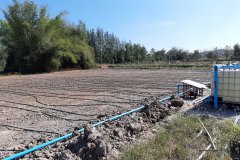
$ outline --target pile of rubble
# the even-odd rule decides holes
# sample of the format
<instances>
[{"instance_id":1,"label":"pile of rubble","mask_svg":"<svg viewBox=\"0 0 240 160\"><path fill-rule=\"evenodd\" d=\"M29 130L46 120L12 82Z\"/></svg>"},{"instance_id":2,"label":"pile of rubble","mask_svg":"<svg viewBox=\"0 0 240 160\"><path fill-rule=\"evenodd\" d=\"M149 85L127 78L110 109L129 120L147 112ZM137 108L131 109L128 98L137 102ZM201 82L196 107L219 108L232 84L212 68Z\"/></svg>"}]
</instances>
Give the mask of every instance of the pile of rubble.
<instances>
[{"instance_id":1,"label":"pile of rubble","mask_svg":"<svg viewBox=\"0 0 240 160\"><path fill-rule=\"evenodd\" d=\"M140 111L127 116L124 116L117 120L106 123L94 129L90 123L84 126L84 134L76 131L80 128L75 128L72 138L64 142L61 142L51 146L44 149L25 156L25 157L21 159L37 158L56 159L62 160L75 159L94 160L115 159L129 146L144 139L148 138L154 134L168 116L177 111L179 107L183 106L183 100L176 98L164 104L155 99L146 100L141 104L146 107ZM122 113L119 111L114 113L103 115L98 115L98 121L100 121L117 114Z\"/></svg>"}]
</instances>

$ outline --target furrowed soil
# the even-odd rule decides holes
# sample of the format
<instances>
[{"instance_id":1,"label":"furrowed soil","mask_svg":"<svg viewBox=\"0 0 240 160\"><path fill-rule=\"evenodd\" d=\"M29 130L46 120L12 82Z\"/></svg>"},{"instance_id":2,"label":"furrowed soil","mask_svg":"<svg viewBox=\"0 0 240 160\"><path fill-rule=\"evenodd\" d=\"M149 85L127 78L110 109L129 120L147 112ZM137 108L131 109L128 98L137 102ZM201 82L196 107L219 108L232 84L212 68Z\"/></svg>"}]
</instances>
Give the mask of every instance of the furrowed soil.
<instances>
[{"instance_id":1,"label":"furrowed soil","mask_svg":"<svg viewBox=\"0 0 240 160\"><path fill-rule=\"evenodd\" d=\"M0 153L0 157L5 157L14 153L12 150L17 151L20 145L27 141L37 139L43 135L50 137L51 139L67 133L72 132L74 127L80 126L96 119L99 114L111 113L118 110L125 111L135 107L145 99L149 99L153 97L161 98L176 93L176 84L182 80L189 79L199 82L205 82L210 81L211 71L171 70L113 70L109 69L103 70L98 69L96 70L82 70L59 72L45 74L6 76L0 77Z\"/></svg>"}]
</instances>

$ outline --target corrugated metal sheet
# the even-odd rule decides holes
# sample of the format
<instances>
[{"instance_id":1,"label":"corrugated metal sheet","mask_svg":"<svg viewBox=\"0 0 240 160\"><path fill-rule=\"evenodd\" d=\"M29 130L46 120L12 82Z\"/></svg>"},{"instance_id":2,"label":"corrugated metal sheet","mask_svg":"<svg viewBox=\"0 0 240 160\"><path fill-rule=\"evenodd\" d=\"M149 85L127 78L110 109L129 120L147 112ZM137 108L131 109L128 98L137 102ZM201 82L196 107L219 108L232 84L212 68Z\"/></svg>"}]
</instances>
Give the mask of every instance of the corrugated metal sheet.
<instances>
[{"instance_id":1,"label":"corrugated metal sheet","mask_svg":"<svg viewBox=\"0 0 240 160\"><path fill-rule=\"evenodd\" d=\"M189 80L184 80L180 82L196 87L199 88L207 89L207 87L203 84L193 81Z\"/></svg>"}]
</instances>

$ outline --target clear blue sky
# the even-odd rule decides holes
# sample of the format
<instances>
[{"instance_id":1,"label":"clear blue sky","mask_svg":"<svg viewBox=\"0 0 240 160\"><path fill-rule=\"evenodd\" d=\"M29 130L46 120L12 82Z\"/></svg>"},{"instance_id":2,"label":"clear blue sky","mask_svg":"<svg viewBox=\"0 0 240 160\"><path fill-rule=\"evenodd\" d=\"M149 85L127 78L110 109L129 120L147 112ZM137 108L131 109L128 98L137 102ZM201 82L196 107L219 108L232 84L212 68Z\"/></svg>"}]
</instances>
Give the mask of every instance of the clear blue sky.
<instances>
[{"instance_id":1,"label":"clear blue sky","mask_svg":"<svg viewBox=\"0 0 240 160\"><path fill-rule=\"evenodd\" d=\"M113 33L123 40L130 40L145 45L149 51L151 48L160 49L164 48L169 49L174 46L190 50L191 51L195 49L211 49L216 46L222 49L226 45L232 46L236 43L240 42L240 0L33 0L40 5L47 5L51 16L55 15L61 11L65 10L70 13L65 18L71 22L78 23L79 20L83 20L87 24L88 28L95 28L100 27ZM11 2L11 0L0 0L0 8L5 9ZM3 16L1 12L0 17L1 19Z\"/></svg>"}]
</instances>

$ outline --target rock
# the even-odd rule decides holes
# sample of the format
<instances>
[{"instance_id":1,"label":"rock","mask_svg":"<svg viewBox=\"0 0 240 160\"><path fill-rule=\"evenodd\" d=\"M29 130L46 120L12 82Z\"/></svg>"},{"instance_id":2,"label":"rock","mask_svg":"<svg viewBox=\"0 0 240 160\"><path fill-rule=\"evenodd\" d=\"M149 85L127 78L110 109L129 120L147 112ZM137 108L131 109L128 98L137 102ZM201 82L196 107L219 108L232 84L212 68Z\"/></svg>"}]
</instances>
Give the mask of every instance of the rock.
<instances>
[{"instance_id":1,"label":"rock","mask_svg":"<svg viewBox=\"0 0 240 160\"><path fill-rule=\"evenodd\" d=\"M102 119L108 115L104 114L99 114L97 117L97 119Z\"/></svg>"},{"instance_id":2,"label":"rock","mask_svg":"<svg viewBox=\"0 0 240 160\"><path fill-rule=\"evenodd\" d=\"M119 141L120 142L115 142L114 147L120 150L124 145L125 147L125 144L123 142Z\"/></svg>"},{"instance_id":3,"label":"rock","mask_svg":"<svg viewBox=\"0 0 240 160\"><path fill-rule=\"evenodd\" d=\"M93 126L89 124L85 126L84 129L84 139L87 139L89 141L94 141L102 136L100 132L97 131L95 127L91 127Z\"/></svg>"},{"instance_id":4,"label":"rock","mask_svg":"<svg viewBox=\"0 0 240 160\"><path fill-rule=\"evenodd\" d=\"M158 119L157 118L156 114L152 113L150 117L154 119Z\"/></svg>"},{"instance_id":5,"label":"rock","mask_svg":"<svg viewBox=\"0 0 240 160\"><path fill-rule=\"evenodd\" d=\"M29 149L33 147L33 145L34 144L30 143L24 147L28 149Z\"/></svg>"},{"instance_id":6,"label":"rock","mask_svg":"<svg viewBox=\"0 0 240 160\"><path fill-rule=\"evenodd\" d=\"M111 126L107 123L102 124L107 128L109 128Z\"/></svg>"},{"instance_id":7,"label":"rock","mask_svg":"<svg viewBox=\"0 0 240 160\"><path fill-rule=\"evenodd\" d=\"M76 155L80 157L83 157L85 153L86 148L85 150L85 148L81 148L77 151Z\"/></svg>"},{"instance_id":8,"label":"rock","mask_svg":"<svg viewBox=\"0 0 240 160\"><path fill-rule=\"evenodd\" d=\"M123 138L124 136L124 135L122 130L118 128L117 128L113 130L114 136L116 136L120 138Z\"/></svg>"},{"instance_id":9,"label":"rock","mask_svg":"<svg viewBox=\"0 0 240 160\"><path fill-rule=\"evenodd\" d=\"M129 128L129 129L131 132L136 134L136 133L141 131L142 129L141 124L137 123L132 123Z\"/></svg>"},{"instance_id":10,"label":"rock","mask_svg":"<svg viewBox=\"0 0 240 160\"><path fill-rule=\"evenodd\" d=\"M172 107L171 106L171 102L167 102L166 104L165 102L165 106L168 108Z\"/></svg>"},{"instance_id":11,"label":"rock","mask_svg":"<svg viewBox=\"0 0 240 160\"><path fill-rule=\"evenodd\" d=\"M112 144L108 142L106 145L107 153L110 153L112 149Z\"/></svg>"},{"instance_id":12,"label":"rock","mask_svg":"<svg viewBox=\"0 0 240 160\"><path fill-rule=\"evenodd\" d=\"M94 126L93 128L91 124L88 124L84 126L84 134L86 137L87 138L89 134L93 133L95 130Z\"/></svg>"},{"instance_id":13,"label":"rock","mask_svg":"<svg viewBox=\"0 0 240 160\"><path fill-rule=\"evenodd\" d=\"M73 136L80 136L82 134L76 130L75 130L72 132Z\"/></svg>"},{"instance_id":14,"label":"rock","mask_svg":"<svg viewBox=\"0 0 240 160\"><path fill-rule=\"evenodd\" d=\"M101 157L103 157L107 155L107 147L105 142L104 141L100 141L100 142L96 149L96 156Z\"/></svg>"},{"instance_id":15,"label":"rock","mask_svg":"<svg viewBox=\"0 0 240 160\"><path fill-rule=\"evenodd\" d=\"M118 123L117 121L116 126L119 127L123 128L124 126L124 124L119 122Z\"/></svg>"},{"instance_id":16,"label":"rock","mask_svg":"<svg viewBox=\"0 0 240 160\"><path fill-rule=\"evenodd\" d=\"M138 117L140 118L138 119L140 124L143 124L144 122L142 117Z\"/></svg>"},{"instance_id":17,"label":"rock","mask_svg":"<svg viewBox=\"0 0 240 160\"><path fill-rule=\"evenodd\" d=\"M45 158L50 159L48 158L54 157L54 154L47 150L47 151L44 152L45 156ZM61 153L60 152L60 154L61 154Z\"/></svg>"},{"instance_id":18,"label":"rock","mask_svg":"<svg viewBox=\"0 0 240 160\"><path fill-rule=\"evenodd\" d=\"M94 143L87 143L87 148L91 150L95 150L96 146L96 144Z\"/></svg>"},{"instance_id":19,"label":"rock","mask_svg":"<svg viewBox=\"0 0 240 160\"><path fill-rule=\"evenodd\" d=\"M33 153L36 158L41 157L43 157L43 155L40 151L36 151Z\"/></svg>"},{"instance_id":20,"label":"rock","mask_svg":"<svg viewBox=\"0 0 240 160\"><path fill-rule=\"evenodd\" d=\"M68 160L72 159L79 160L80 158L73 154L68 150L64 150L60 155L58 158L58 160Z\"/></svg>"},{"instance_id":21,"label":"rock","mask_svg":"<svg viewBox=\"0 0 240 160\"><path fill-rule=\"evenodd\" d=\"M152 129L152 133L155 134L157 133L157 129Z\"/></svg>"},{"instance_id":22,"label":"rock","mask_svg":"<svg viewBox=\"0 0 240 160\"><path fill-rule=\"evenodd\" d=\"M120 153L119 152L118 150L114 148L111 152L111 154L114 158L118 158Z\"/></svg>"}]
</instances>

